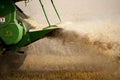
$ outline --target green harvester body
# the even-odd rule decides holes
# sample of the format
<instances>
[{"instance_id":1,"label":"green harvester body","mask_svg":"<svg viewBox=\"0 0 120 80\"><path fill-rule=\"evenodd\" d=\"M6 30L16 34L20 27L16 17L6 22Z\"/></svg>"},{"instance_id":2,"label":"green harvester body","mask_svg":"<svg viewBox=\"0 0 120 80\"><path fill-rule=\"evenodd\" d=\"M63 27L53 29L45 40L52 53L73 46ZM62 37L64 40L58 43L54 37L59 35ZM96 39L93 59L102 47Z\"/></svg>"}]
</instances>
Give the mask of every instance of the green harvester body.
<instances>
[{"instance_id":1,"label":"green harvester body","mask_svg":"<svg viewBox=\"0 0 120 80\"><path fill-rule=\"evenodd\" d=\"M4 53L4 51L8 50L15 51L20 48L30 44L31 43L36 42L34 41L38 40L43 37L50 32L56 29L58 27L55 25L51 25L53 26L49 25L49 26L44 28L40 30L35 31L31 31L27 30L26 32L27 26L26 26L22 24L27 24L23 22L25 21L23 21L19 23L19 21L22 21L18 19L20 18L17 18L16 8L15 3L13 0L0 0L0 54Z\"/></svg>"}]
</instances>

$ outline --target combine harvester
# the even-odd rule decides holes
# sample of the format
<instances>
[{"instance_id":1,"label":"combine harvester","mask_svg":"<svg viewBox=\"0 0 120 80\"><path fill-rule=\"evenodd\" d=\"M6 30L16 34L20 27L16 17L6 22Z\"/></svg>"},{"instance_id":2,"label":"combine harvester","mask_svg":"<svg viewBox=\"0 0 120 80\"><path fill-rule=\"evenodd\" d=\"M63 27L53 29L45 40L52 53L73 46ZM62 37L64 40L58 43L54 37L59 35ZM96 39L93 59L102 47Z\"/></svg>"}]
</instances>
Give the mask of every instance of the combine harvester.
<instances>
[{"instance_id":1,"label":"combine harvester","mask_svg":"<svg viewBox=\"0 0 120 80\"><path fill-rule=\"evenodd\" d=\"M49 26L45 27L44 28L40 30L36 30L30 31L30 25L23 19L25 18L29 18L28 16L24 14L22 10L16 5L15 4L16 2L21 1L25 1L25 3L29 1L30 0L0 0L0 54L3 54L1 55L8 53L6 52L12 51L12 53L25 53L21 51L18 50L21 48L30 44L31 43L32 43L46 36L46 34L50 34L48 33L57 29L59 28L55 25L51 25L48 18L43 4L42 5L42 1L40 0L39 1L43 10L45 16ZM61 20L53 2L53 0L51 0L51 2L60 21L61 21Z\"/></svg>"}]
</instances>

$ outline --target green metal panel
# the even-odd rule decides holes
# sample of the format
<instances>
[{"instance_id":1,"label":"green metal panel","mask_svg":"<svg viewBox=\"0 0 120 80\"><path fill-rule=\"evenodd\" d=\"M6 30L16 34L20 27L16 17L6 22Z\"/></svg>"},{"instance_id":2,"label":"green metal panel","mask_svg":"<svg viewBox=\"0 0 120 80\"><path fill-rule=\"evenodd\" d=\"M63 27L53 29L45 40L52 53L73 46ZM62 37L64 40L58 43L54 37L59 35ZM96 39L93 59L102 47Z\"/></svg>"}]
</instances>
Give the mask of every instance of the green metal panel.
<instances>
[{"instance_id":1,"label":"green metal panel","mask_svg":"<svg viewBox=\"0 0 120 80\"><path fill-rule=\"evenodd\" d=\"M0 0L0 20L1 18L0 25L0 37L4 43L4 44L9 45L18 43L22 38L23 34L23 27L18 24L16 18L16 11L14 3L10 0Z\"/></svg>"},{"instance_id":2,"label":"green metal panel","mask_svg":"<svg viewBox=\"0 0 120 80\"><path fill-rule=\"evenodd\" d=\"M13 44L15 44L19 42L22 38L23 32L22 27L16 27L17 25L13 24L9 24L9 27L2 28L0 31L0 36L2 40L3 40L6 45ZM19 26L20 25L18 25L18 26Z\"/></svg>"},{"instance_id":3,"label":"green metal panel","mask_svg":"<svg viewBox=\"0 0 120 80\"><path fill-rule=\"evenodd\" d=\"M41 30L34 31L26 33L26 35L24 35L21 41L17 44L11 46L10 48L11 50L15 50L19 48L23 47L30 44L31 43L32 43L40 39L41 38L43 38L46 34L50 34L48 33L52 31L57 29L59 28L55 25L51 25L51 27L47 27Z\"/></svg>"},{"instance_id":4,"label":"green metal panel","mask_svg":"<svg viewBox=\"0 0 120 80\"><path fill-rule=\"evenodd\" d=\"M16 19L16 10L15 4L13 0L0 0L0 43L1 41L0 48L0 54L4 52L5 49L6 51L6 49L15 51L20 48L30 44L31 43L36 41L43 37L50 32L56 29L58 29L56 25L50 25L49 23L49 26L42 29L41 30L33 31L32 32L28 30L26 30L27 26L25 25L23 24L25 24L24 20L20 19L19 20L20 16L19 17L18 15ZM47 19L47 14L46 17ZM24 25L21 25L22 24ZM4 45L6 46L3 46Z\"/></svg>"}]
</instances>

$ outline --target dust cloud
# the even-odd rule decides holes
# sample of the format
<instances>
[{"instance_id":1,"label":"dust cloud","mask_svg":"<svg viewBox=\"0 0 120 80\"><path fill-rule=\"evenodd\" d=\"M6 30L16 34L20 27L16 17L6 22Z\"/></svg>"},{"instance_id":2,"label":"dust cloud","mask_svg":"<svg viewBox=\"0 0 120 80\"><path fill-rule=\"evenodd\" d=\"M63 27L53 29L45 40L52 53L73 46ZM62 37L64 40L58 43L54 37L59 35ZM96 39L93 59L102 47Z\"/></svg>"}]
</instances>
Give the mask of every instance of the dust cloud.
<instances>
[{"instance_id":1,"label":"dust cloud","mask_svg":"<svg viewBox=\"0 0 120 80\"><path fill-rule=\"evenodd\" d=\"M119 35L117 35L119 28L116 24L104 22L102 23L96 22L94 20L93 24L92 22L80 23L82 24L77 23L75 24L71 22L69 22L58 25L61 29L55 30L57 31L52 32L46 37L32 44L28 47L27 55L26 59L24 63L21 67L22 70L33 70L31 71L38 70L36 71L41 70L51 70L69 70L88 71L102 71L106 72L113 73L113 72L118 74L120 69L119 66L120 58L120 54L119 52L120 48ZM114 25L114 28L107 26L105 24ZM88 31L86 33L86 30L90 30ZM97 26L99 25L100 27ZM73 28L76 27L78 28Z\"/></svg>"},{"instance_id":2,"label":"dust cloud","mask_svg":"<svg viewBox=\"0 0 120 80\"><path fill-rule=\"evenodd\" d=\"M34 43L29 46L27 52L27 56L24 63L21 67L20 69L23 70L72 70L91 71L103 71L119 73L120 71L120 67L119 69L120 63L120 32L119 34L120 26L120 17L119 0L89 0L71 0L67 1L63 0L55 0L55 3L62 18L62 22L58 25L59 29L53 32L52 32L46 37ZM23 11L37 21L38 23L46 25L46 23L40 7L39 4L38 0L34 1L30 1L27 5L26 8L23 3L18 3L18 4ZM59 22L57 18L51 8L50 1L46 0L47 1L44 1L46 8L47 6L46 10L48 11L48 15L51 21L51 23L57 23ZM36 7L35 7L31 5L36 5Z\"/></svg>"}]
</instances>

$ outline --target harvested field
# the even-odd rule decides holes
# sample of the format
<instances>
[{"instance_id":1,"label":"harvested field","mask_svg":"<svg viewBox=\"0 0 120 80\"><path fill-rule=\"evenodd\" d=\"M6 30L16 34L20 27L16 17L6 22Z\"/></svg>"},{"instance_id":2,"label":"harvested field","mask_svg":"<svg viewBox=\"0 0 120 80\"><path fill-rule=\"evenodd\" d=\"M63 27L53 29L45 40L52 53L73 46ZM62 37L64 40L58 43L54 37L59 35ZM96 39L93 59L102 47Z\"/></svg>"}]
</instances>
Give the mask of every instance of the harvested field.
<instances>
[{"instance_id":1,"label":"harvested field","mask_svg":"<svg viewBox=\"0 0 120 80\"><path fill-rule=\"evenodd\" d=\"M5 76L1 75L0 74L1 80L119 80L119 78L114 75L107 74L99 72L89 72L85 71L87 72L75 71L44 71L36 72L38 71L33 72L35 71L31 72L27 72L23 71L25 72L14 72Z\"/></svg>"}]
</instances>

